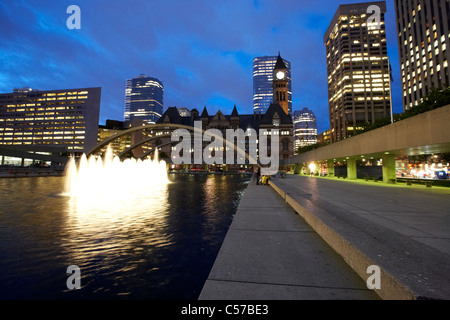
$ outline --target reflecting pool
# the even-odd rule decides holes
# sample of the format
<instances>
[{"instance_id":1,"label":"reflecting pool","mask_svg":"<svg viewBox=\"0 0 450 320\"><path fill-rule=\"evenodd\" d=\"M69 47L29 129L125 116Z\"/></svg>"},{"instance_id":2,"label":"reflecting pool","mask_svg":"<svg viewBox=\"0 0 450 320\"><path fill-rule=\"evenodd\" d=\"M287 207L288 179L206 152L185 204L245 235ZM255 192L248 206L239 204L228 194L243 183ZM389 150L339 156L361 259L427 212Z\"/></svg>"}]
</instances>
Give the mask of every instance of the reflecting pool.
<instances>
[{"instance_id":1,"label":"reflecting pool","mask_svg":"<svg viewBox=\"0 0 450 320\"><path fill-rule=\"evenodd\" d=\"M90 197L70 197L65 194L65 180L60 177L49 177L0 179L0 299L193 299L197 298L213 264L221 244L249 180L247 175L186 175L176 174L168 176L168 183L150 185L126 196L121 196L120 192L126 192L126 184L112 178L108 181L117 195L112 198ZM81 290L69 290L66 285L67 268L72 265L79 266L81 273Z\"/></svg>"}]
</instances>

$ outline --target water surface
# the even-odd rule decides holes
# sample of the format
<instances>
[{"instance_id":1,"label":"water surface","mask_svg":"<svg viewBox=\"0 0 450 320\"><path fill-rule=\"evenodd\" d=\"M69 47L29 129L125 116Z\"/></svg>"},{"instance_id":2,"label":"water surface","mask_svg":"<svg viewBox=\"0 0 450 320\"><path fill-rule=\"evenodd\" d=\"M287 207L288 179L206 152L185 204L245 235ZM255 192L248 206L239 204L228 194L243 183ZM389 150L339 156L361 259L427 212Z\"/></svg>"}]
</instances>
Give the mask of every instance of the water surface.
<instances>
[{"instance_id":1,"label":"water surface","mask_svg":"<svg viewBox=\"0 0 450 320\"><path fill-rule=\"evenodd\" d=\"M218 175L169 175L171 183L157 187L153 186L144 192L123 196L74 199L61 195L64 188L64 178L54 177L0 179L0 299L197 299L210 270L248 182L248 176ZM66 272L69 265L77 265L81 271L81 290L67 290L66 281L69 276ZM125 195L127 186L116 185Z\"/></svg>"}]
</instances>

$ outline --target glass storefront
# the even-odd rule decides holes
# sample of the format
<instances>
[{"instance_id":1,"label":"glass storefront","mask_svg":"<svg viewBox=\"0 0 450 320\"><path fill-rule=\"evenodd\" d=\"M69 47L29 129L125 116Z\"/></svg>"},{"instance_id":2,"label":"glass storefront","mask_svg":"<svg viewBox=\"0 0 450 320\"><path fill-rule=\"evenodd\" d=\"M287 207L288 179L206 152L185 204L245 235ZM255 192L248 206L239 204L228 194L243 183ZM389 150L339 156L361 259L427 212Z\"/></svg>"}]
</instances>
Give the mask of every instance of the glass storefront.
<instances>
[{"instance_id":1,"label":"glass storefront","mask_svg":"<svg viewBox=\"0 0 450 320\"><path fill-rule=\"evenodd\" d=\"M30 159L24 159L16 157L0 156L0 165L7 166L24 166L26 167L36 165L48 166L51 165L51 162L47 162L34 160Z\"/></svg>"},{"instance_id":2,"label":"glass storefront","mask_svg":"<svg viewBox=\"0 0 450 320\"><path fill-rule=\"evenodd\" d=\"M396 161L396 165L397 177L413 178L420 179L449 179L449 172L450 164L448 159L448 155L443 154L441 155L428 155L412 157L407 157Z\"/></svg>"}]
</instances>

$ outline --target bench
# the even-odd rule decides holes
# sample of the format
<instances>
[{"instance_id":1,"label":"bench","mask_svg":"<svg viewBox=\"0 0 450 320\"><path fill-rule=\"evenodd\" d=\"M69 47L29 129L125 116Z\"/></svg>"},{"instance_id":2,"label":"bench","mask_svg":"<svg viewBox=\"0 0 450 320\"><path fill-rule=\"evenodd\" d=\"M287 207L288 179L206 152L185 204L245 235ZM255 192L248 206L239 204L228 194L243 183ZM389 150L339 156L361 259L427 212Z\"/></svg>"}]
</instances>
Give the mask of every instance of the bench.
<instances>
[{"instance_id":1,"label":"bench","mask_svg":"<svg viewBox=\"0 0 450 320\"><path fill-rule=\"evenodd\" d=\"M388 183L391 184L395 184L396 183L396 179L388 179Z\"/></svg>"},{"instance_id":2,"label":"bench","mask_svg":"<svg viewBox=\"0 0 450 320\"><path fill-rule=\"evenodd\" d=\"M376 177L364 177L365 182L366 181L368 181L372 180L374 182L378 182L380 179Z\"/></svg>"},{"instance_id":3,"label":"bench","mask_svg":"<svg viewBox=\"0 0 450 320\"><path fill-rule=\"evenodd\" d=\"M406 178L408 179L403 179L405 180L407 185L410 186L411 186L413 182L422 183L424 183L426 187L432 188L433 182L432 180L416 179Z\"/></svg>"}]
</instances>

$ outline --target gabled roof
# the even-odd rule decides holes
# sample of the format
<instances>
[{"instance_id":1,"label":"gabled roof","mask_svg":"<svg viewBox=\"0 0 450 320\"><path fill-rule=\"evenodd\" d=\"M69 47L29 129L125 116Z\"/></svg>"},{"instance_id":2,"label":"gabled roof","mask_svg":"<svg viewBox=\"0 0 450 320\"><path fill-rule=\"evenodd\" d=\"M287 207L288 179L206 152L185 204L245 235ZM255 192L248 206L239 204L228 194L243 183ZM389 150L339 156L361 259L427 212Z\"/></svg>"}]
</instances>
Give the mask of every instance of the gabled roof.
<instances>
[{"instance_id":1,"label":"gabled roof","mask_svg":"<svg viewBox=\"0 0 450 320\"><path fill-rule=\"evenodd\" d=\"M218 111L214 117L213 116L213 120L222 120L226 119L222 112L219 109Z\"/></svg>"},{"instance_id":2,"label":"gabled roof","mask_svg":"<svg viewBox=\"0 0 450 320\"><path fill-rule=\"evenodd\" d=\"M165 123L167 118L169 120L166 122L172 123L181 124L182 118L179 113L177 108L175 107L169 107L163 115L158 119L157 123Z\"/></svg>"},{"instance_id":3,"label":"gabled roof","mask_svg":"<svg viewBox=\"0 0 450 320\"><path fill-rule=\"evenodd\" d=\"M293 122L291 116L285 113L285 112L279 104L274 104L272 103L269 107L266 112L262 117L260 121L260 125L270 125L272 124L272 120L275 114L276 113L277 113L280 119L280 124L284 125L285 124L293 125Z\"/></svg>"}]
</instances>

